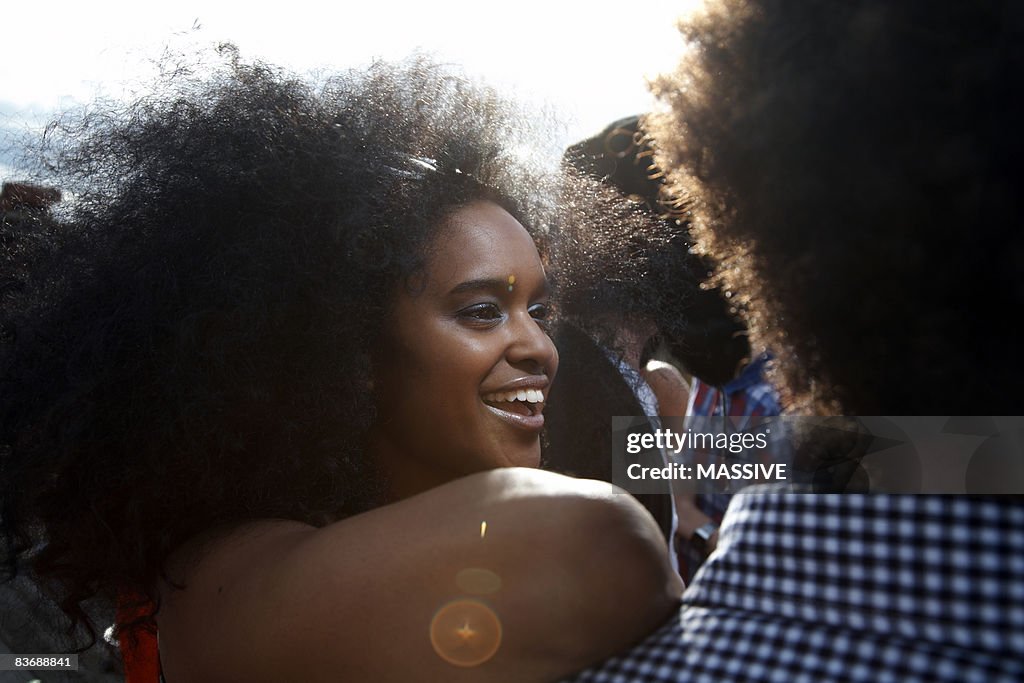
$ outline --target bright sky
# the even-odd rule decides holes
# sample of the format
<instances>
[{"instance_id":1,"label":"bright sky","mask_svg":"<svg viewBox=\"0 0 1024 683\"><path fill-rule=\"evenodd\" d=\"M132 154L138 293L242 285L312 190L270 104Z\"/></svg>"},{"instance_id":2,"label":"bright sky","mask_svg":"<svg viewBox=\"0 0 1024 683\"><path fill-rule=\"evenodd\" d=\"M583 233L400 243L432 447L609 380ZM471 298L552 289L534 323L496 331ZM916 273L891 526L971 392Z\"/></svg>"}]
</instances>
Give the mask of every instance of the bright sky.
<instances>
[{"instance_id":1,"label":"bright sky","mask_svg":"<svg viewBox=\"0 0 1024 683\"><path fill-rule=\"evenodd\" d=\"M623 3L570 0L422 0L415 2L404 0L281 0L272 3L180 0L149 3L138 0L6 0L0 23L0 137L0 178L11 176L10 134L45 122L51 112L100 95L123 97L139 86L164 51L188 52L224 41L234 42L246 58L259 57L301 72L361 65L375 57L400 58L420 47L521 99L553 106L568 125L565 143L588 137L616 119L652 108L644 77L673 67L683 47L674 26L676 16L698 4L697 0L655 0L628 11Z\"/></svg>"}]
</instances>

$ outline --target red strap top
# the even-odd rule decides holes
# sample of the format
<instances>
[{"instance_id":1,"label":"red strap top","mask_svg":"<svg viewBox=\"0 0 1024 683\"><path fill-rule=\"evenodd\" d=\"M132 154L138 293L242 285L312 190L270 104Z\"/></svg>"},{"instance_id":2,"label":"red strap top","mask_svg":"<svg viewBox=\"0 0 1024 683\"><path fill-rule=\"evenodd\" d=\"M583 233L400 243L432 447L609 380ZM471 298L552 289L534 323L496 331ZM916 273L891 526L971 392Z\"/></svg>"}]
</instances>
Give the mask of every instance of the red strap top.
<instances>
[{"instance_id":1,"label":"red strap top","mask_svg":"<svg viewBox=\"0 0 1024 683\"><path fill-rule=\"evenodd\" d=\"M158 683L160 672L156 630L147 628L135 628L129 636L119 638L126 683ZM144 602L141 598L125 596L120 602L117 613L117 624L131 623L140 617L152 613L152 603Z\"/></svg>"}]
</instances>

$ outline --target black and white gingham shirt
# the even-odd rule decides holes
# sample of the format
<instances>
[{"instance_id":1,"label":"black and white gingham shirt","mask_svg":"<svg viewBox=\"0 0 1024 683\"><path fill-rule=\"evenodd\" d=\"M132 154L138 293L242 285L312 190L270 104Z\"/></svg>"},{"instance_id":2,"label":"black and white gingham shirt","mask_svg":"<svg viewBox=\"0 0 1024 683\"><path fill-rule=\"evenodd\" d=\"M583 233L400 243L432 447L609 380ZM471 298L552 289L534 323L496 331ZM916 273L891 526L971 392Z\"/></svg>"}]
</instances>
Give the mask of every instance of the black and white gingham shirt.
<instances>
[{"instance_id":1,"label":"black and white gingham shirt","mask_svg":"<svg viewBox=\"0 0 1024 683\"><path fill-rule=\"evenodd\" d=\"M627 653L575 676L575 682L676 681L710 682L763 681L794 683L829 681L885 682L926 681L971 682L1024 681L1024 503L937 496L824 494L743 494L736 496L722 526L718 547L685 593L679 614Z\"/></svg>"}]
</instances>

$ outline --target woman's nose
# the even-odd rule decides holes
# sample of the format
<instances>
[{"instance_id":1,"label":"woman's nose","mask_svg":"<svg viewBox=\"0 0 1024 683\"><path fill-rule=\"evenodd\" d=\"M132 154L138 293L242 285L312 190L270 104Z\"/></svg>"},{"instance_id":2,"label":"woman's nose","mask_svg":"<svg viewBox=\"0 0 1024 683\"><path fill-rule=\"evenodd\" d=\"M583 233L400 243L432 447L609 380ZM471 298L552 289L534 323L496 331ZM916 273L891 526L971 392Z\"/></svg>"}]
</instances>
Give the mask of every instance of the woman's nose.
<instances>
[{"instance_id":1,"label":"woman's nose","mask_svg":"<svg viewBox=\"0 0 1024 683\"><path fill-rule=\"evenodd\" d=\"M529 372L542 372L552 378L557 370L558 360L558 352L551 338L541 324L527 312L516 316L515 323L512 327L512 333L507 352L507 359L510 364L517 367L529 364Z\"/></svg>"}]
</instances>

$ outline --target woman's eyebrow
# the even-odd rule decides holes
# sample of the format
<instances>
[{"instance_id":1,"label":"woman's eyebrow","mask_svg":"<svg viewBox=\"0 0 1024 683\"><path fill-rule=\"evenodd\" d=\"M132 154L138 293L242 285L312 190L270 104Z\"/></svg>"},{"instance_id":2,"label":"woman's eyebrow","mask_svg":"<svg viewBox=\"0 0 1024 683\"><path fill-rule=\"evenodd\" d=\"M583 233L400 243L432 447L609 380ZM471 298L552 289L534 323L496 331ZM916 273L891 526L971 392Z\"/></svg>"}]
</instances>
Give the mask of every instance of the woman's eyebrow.
<instances>
[{"instance_id":1,"label":"woman's eyebrow","mask_svg":"<svg viewBox=\"0 0 1024 683\"><path fill-rule=\"evenodd\" d=\"M457 294L466 292L481 291L491 292L498 291L512 291L508 288L516 286L513 283L511 286L507 279L493 278L480 278L465 281L456 285L450 290L449 294ZM548 279L545 277L542 283L540 294L545 296L549 293L551 288Z\"/></svg>"},{"instance_id":2,"label":"woman's eyebrow","mask_svg":"<svg viewBox=\"0 0 1024 683\"><path fill-rule=\"evenodd\" d=\"M451 289L449 294L456 294L474 291L494 291L509 287L507 281L497 278L480 278L465 281L458 284Z\"/></svg>"}]
</instances>

